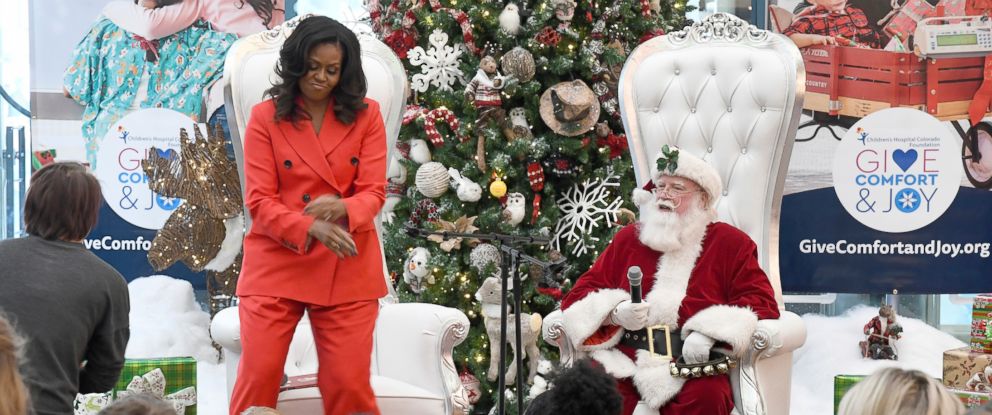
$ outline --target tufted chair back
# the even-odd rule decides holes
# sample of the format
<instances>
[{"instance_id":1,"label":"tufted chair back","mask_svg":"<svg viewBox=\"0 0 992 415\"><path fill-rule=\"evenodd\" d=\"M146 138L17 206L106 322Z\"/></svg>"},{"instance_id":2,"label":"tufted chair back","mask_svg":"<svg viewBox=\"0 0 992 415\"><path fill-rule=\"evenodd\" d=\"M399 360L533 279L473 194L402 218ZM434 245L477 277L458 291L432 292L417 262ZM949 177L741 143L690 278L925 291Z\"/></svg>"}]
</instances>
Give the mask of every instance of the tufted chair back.
<instances>
[{"instance_id":1,"label":"tufted chair back","mask_svg":"<svg viewBox=\"0 0 992 415\"><path fill-rule=\"evenodd\" d=\"M683 30L649 40L635 49L625 64L619 80L620 109L630 148L638 187L650 181L650 162L666 143L700 157L715 167L721 177L724 190L716 206L720 220L740 228L757 243L760 265L767 273L782 311L781 319L760 321L749 349L737 368L731 374L736 412L743 414L788 414L791 377L791 352L805 341L805 328L797 315L784 311L778 265L778 219L784 181L799 120L805 88L805 71L799 50L787 37L756 28L732 15L717 13ZM648 413L642 404L634 414ZM545 337L554 340L557 333L551 331Z\"/></svg>"},{"instance_id":2,"label":"tufted chair back","mask_svg":"<svg viewBox=\"0 0 992 415\"><path fill-rule=\"evenodd\" d=\"M723 192L717 205L719 219L743 230L757 243L761 266L768 273L781 304L781 286L778 275L778 221L782 190L802 105L805 81L804 67L798 50L789 39L754 27L732 15L717 13L685 30L652 39L637 47L628 59L620 76L619 91L622 116L633 160L637 185L642 186L650 180L649 161L667 144L700 157L716 168L723 182Z\"/></svg>"}]
</instances>

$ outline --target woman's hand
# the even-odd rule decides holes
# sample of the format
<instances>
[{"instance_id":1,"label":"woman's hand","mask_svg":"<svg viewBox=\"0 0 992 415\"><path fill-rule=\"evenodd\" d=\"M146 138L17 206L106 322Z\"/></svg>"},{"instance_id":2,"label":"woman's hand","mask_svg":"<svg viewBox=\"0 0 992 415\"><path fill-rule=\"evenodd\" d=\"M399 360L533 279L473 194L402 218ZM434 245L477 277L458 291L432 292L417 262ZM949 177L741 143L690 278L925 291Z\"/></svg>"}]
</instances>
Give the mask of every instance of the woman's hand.
<instances>
[{"instance_id":1,"label":"woman's hand","mask_svg":"<svg viewBox=\"0 0 992 415\"><path fill-rule=\"evenodd\" d=\"M340 258L343 258L357 255L357 248L350 234L342 227L338 225L324 220L318 219L313 222L308 231L308 234L316 239L333 252Z\"/></svg>"},{"instance_id":2,"label":"woman's hand","mask_svg":"<svg viewBox=\"0 0 992 415\"><path fill-rule=\"evenodd\" d=\"M307 204L304 210L305 214L312 216L318 219L333 222L339 220L347 215L346 205L340 197L336 195L322 195Z\"/></svg>"}]
</instances>

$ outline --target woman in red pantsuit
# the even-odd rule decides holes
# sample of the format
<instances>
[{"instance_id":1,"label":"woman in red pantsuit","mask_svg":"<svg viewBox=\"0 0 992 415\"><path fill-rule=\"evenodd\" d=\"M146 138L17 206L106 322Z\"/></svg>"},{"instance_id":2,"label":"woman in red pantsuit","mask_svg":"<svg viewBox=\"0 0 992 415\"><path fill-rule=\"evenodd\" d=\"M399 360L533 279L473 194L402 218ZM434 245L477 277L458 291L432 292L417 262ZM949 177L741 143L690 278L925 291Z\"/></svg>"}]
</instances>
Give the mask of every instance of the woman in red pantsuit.
<instances>
[{"instance_id":1,"label":"woman in red pantsuit","mask_svg":"<svg viewBox=\"0 0 992 415\"><path fill-rule=\"evenodd\" d=\"M289 344L303 312L308 311L319 360L318 384L326 415L379 414L369 382L373 327L378 313L377 300L388 292L382 274L382 256L373 220L383 205L386 179L386 138L378 104L366 97L366 79L362 71L360 46L354 33L329 17L315 16L303 20L284 43L276 71L282 81L266 93L273 98L254 106L245 135L246 202L253 222L244 242L244 260L237 289L243 351L229 413L235 415L252 406L275 407Z\"/></svg>"}]
</instances>

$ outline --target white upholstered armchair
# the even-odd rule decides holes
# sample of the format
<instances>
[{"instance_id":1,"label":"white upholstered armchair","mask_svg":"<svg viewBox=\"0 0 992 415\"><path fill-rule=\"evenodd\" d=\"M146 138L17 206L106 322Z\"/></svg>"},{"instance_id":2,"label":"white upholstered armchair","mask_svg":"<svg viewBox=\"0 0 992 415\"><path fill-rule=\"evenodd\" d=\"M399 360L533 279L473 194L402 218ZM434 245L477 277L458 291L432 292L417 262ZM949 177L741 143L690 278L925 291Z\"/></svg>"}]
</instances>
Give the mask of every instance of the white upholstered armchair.
<instances>
[{"instance_id":1,"label":"white upholstered armchair","mask_svg":"<svg viewBox=\"0 0 992 415\"><path fill-rule=\"evenodd\" d=\"M383 257L383 275L391 292L380 301L380 313L376 322L372 362L372 384L381 412L387 415L463 414L467 412L468 403L452 359L452 349L467 337L469 321L461 311L432 304L411 303L397 305ZM281 45L305 15L272 30L239 39L229 50L225 65L224 82L227 112L243 188L244 180L242 139L252 107L263 99L263 92L270 87L275 79L274 65ZM369 86L368 96L379 102L385 125L388 149L393 149L399 132L406 94L406 75L402 64L389 47L367 34L360 34L363 67ZM211 334L224 349L229 395L234 385L241 349L237 307L231 307L218 313L211 324ZM289 350L284 372L289 376L309 375L317 372L317 359L308 319L304 317L297 329ZM291 390L279 394L279 410L288 415L322 413L319 392L315 387ZM382 235L381 220L376 219L376 230ZM394 155L390 150L388 159Z\"/></svg>"},{"instance_id":2,"label":"white upholstered armchair","mask_svg":"<svg viewBox=\"0 0 992 415\"><path fill-rule=\"evenodd\" d=\"M784 36L758 29L731 15L718 13L684 30L649 40L634 50L625 63L620 79L619 91L622 116L633 161L638 187L650 180L649 160L667 143L700 157L716 168L723 181L723 194L717 206L720 220L742 229L757 243L760 262L774 288L782 314L778 320L760 320L749 349L736 369L731 372L736 412L747 415L784 415L789 413L792 351L804 344L806 333L802 320L795 314L784 310L778 266L778 219L785 176L802 106L805 80L804 68L798 49ZM557 310L545 319L543 338L561 349L562 361L567 364L580 357L563 330L561 313ZM653 413L641 403L634 415Z\"/></svg>"}]
</instances>

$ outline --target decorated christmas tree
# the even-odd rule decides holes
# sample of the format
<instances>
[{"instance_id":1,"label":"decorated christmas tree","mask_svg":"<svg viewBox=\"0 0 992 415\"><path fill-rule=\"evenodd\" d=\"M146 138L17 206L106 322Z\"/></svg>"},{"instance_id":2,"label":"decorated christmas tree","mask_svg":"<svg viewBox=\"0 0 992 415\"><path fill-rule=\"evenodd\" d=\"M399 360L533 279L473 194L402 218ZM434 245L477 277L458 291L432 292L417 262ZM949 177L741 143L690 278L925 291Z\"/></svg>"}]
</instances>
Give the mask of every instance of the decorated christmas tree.
<instances>
[{"instance_id":1,"label":"decorated christmas tree","mask_svg":"<svg viewBox=\"0 0 992 415\"><path fill-rule=\"evenodd\" d=\"M510 365L511 352L500 362L493 362L490 350L500 346L487 332L486 327L498 327L498 291L500 251L495 245L468 238L414 237L402 232L407 226L464 233L499 233L550 238L549 246L528 246L524 254L565 266L563 272L546 272L538 266L521 263L523 305L524 324L524 347L535 341L544 359L557 362L557 351L540 340L540 318L552 311L573 280L586 270L620 227L635 220L629 201L634 179L618 107L617 82L626 56L641 42L685 25L686 0L627 0L535 0L513 3L478 0L373 0L369 6L373 29L405 63L413 93L405 114L387 190L385 250L401 300L435 303L464 310L473 325L466 341L455 349L455 361L479 413L486 413L498 397L496 378L499 364ZM511 391L527 400L530 384ZM525 379L533 380L533 368L525 360Z\"/></svg>"}]
</instances>

